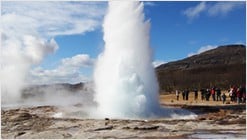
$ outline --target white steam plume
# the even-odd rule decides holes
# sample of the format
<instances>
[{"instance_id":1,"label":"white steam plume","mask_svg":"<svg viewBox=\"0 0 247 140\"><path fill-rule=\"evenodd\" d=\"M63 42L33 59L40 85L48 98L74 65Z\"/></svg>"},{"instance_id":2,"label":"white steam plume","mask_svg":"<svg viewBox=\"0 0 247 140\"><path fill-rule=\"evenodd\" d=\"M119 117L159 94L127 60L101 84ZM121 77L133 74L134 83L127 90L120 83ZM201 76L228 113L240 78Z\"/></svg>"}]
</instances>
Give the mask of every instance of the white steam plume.
<instances>
[{"instance_id":1,"label":"white steam plume","mask_svg":"<svg viewBox=\"0 0 247 140\"><path fill-rule=\"evenodd\" d=\"M158 91L158 85L153 65L152 64L152 56L149 41L149 31L150 25L149 21L146 21L143 13L143 3L130 1L126 2L114 1L110 1L108 12L105 18L103 26L104 30L104 36L105 46L104 51L98 58L95 70L94 77L96 88L96 92L95 99L98 104L98 115L101 117L127 118L146 117L151 115L159 108Z\"/></svg>"},{"instance_id":2,"label":"white steam plume","mask_svg":"<svg viewBox=\"0 0 247 140\"><path fill-rule=\"evenodd\" d=\"M159 89L157 80L152 62L152 53L149 42L149 34L150 22L145 20L143 12L143 3L135 1L110 1L108 12L105 18L103 26L104 30L104 35L105 47L103 53L99 55L94 73L95 89L96 93L94 99L98 104L96 114L92 114L100 118L104 117L119 118L132 118L134 119L151 117L154 118L161 117L184 118L182 119L190 118L194 118L196 115L186 110L170 108L162 108L159 104Z\"/></svg>"},{"instance_id":3,"label":"white steam plume","mask_svg":"<svg viewBox=\"0 0 247 140\"><path fill-rule=\"evenodd\" d=\"M20 100L22 87L23 88L25 86L26 82L26 77L31 66L40 62L46 54L53 53L59 47L53 38L49 41L44 41L43 39L28 35L23 36L22 38L14 36L11 34L4 34L4 32L3 31L3 36L1 41L1 60L0 58L1 68L0 74L1 80L1 99L3 104L6 103L12 103L17 101Z\"/></svg>"},{"instance_id":4,"label":"white steam plume","mask_svg":"<svg viewBox=\"0 0 247 140\"><path fill-rule=\"evenodd\" d=\"M1 25L0 29L1 35L1 59L0 57L1 69L0 73L1 89L2 103L19 100L21 89L27 84L33 84L33 75L28 71L31 69L40 62L41 62L45 55L55 52L58 46L53 38L59 35L64 35L83 34L87 32L92 31L98 28L101 22L101 18L104 13L104 3L86 2L36 2L26 1L28 2L14 1L3 1L1 4ZM41 79L43 77L37 77L37 79Z\"/></svg>"}]
</instances>

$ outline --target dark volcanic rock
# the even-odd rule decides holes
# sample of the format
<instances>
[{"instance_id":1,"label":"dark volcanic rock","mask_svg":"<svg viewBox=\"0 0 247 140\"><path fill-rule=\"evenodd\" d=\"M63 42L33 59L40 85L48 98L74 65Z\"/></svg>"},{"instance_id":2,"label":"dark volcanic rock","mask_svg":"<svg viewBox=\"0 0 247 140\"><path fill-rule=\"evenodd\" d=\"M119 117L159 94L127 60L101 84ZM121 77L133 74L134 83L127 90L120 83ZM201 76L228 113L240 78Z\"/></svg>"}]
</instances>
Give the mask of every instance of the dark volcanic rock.
<instances>
[{"instance_id":1,"label":"dark volcanic rock","mask_svg":"<svg viewBox=\"0 0 247 140\"><path fill-rule=\"evenodd\" d=\"M159 128L159 126L137 126L132 129L136 130L155 130Z\"/></svg>"},{"instance_id":2,"label":"dark volcanic rock","mask_svg":"<svg viewBox=\"0 0 247 140\"><path fill-rule=\"evenodd\" d=\"M185 59L161 65L158 67L156 69L161 90L170 91L175 89L192 88L196 87L198 88L202 88L216 86L223 88L229 88L230 85L238 85L246 83L245 81L246 73L246 46L242 45L228 45L226 46L220 46L215 49L210 50L203 53L186 58Z\"/></svg>"}]
</instances>

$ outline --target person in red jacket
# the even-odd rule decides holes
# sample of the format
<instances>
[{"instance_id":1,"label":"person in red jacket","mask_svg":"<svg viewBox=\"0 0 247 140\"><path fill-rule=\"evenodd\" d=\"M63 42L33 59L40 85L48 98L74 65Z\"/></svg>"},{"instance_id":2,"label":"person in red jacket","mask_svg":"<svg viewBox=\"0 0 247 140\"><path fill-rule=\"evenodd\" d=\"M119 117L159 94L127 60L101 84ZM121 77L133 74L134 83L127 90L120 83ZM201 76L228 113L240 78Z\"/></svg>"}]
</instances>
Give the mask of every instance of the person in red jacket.
<instances>
[{"instance_id":1,"label":"person in red jacket","mask_svg":"<svg viewBox=\"0 0 247 140\"><path fill-rule=\"evenodd\" d=\"M211 95L214 102L215 100L215 88L212 88L211 91Z\"/></svg>"}]
</instances>

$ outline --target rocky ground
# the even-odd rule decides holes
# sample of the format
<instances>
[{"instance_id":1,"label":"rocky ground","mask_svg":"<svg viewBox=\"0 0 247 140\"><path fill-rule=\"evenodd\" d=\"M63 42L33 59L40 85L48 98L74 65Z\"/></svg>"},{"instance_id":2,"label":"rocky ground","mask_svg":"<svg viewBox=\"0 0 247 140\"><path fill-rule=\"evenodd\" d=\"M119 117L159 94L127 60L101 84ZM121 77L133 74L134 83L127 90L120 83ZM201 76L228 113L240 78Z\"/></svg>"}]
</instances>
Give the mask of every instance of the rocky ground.
<instances>
[{"instance_id":1,"label":"rocky ground","mask_svg":"<svg viewBox=\"0 0 247 140\"><path fill-rule=\"evenodd\" d=\"M55 138L57 139L64 138L135 138L141 139L142 138L214 138L239 138L246 139L246 109L245 105L212 106L192 105L176 105L176 107L187 109L198 114L197 119L172 119L166 118L142 120L129 120L111 119L107 118L103 119L89 119L60 117L59 112L62 110L53 106L49 106L29 107L13 109L6 109L2 108L1 115L1 134L2 138L9 138L27 139L37 138L41 139Z\"/></svg>"}]
</instances>

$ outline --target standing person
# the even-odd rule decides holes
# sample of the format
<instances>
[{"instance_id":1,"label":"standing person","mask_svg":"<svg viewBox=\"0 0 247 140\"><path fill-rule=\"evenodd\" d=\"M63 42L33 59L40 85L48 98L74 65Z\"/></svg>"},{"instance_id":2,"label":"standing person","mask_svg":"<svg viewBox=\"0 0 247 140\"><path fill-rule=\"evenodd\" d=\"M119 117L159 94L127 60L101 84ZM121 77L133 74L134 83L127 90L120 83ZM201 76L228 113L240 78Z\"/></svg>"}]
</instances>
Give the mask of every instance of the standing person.
<instances>
[{"instance_id":1,"label":"standing person","mask_svg":"<svg viewBox=\"0 0 247 140\"><path fill-rule=\"evenodd\" d=\"M201 100L203 101L205 98L205 89L201 89L200 92L201 90Z\"/></svg>"},{"instance_id":2,"label":"standing person","mask_svg":"<svg viewBox=\"0 0 247 140\"><path fill-rule=\"evenodd\" d=\"M222 98L223 104L224 104L226 100L226 96L225 93L223 93Z\"/></svg>"},{"instance_id":3,"label":"standing person","mask_svg":"<svg viewBox=\"0 0 247 140\"><path fill-rule=\"evenodd\" d=\"M194 95L194 100L197 100L198 98L198 92L197 88L194 89L195 97Z\"/></svg>"},{"instance_id":4,"label":"standing person","mask_svg":"<svg viewBox=\"0 0 247 140\"><path fill-rule=\"evenodd\" d=\"M179 99L179 91L177 89L175 93L176 93L177 102Z\"/></svg>"},{"instance_id":5,"label":"standing person","mask_svg":"<svg viewBox=\"0 0 247 140\"><path fill-rule=\"evenodd\" d=\"M216 91L217 98L216 99L217 101L221 101L221 89L219 88L217 88Z\"/></svg>"},{"instance_id":6,"label":"standing person","mask_svg":"<svg viewBox=\"0 0 247 140\"><path fill-rule=\"evenodd\" d=\"M210 89L207 88L206 93L206 101L209 101L210 97Z\"/></svg>"},{"instance_id":7,"label":"standing person","mask_svg":"<svg viewBox=\"0 0 247 140\"><path fill-rule=\"evenodd\" d=\"M232 87L229 91L230 102L231 100L233 103L233 89Z\"/></svg>"},{"instance_id":8,"label":"standing person","mask_svg":"<svg viewBox=\"0 0 247 140\"><path fill-rule=\"evenodd\" d=\"M185 90L182 91L183 100L185 100Z\"/></svg>"},{"instance_id":9,"label":"standing person","mask_svg":"<svg viewBox=\"0 0 247 140\"><path fill-rule=\"evenodd\" d=\"M212 88L211 91L211 93L213 101L215 101L215 88Z\"/></svg>"},{"instance_id":10,"label":"standing person","mask_svg":"<svg viewBox=\"0 0 247 140\"><path fill-rule=\"evenodd\" d=\"M246 103L246 93L244 93L242 99L243 101L241 102Z\"/></svg>"},{"instance_id":11,"label":"standing person","mask_svg":"<svg viewBox=\"0 0 247 140\"><path fill-rule=\"evenodd\" d=\"M189 92L188 87L185 92L186 100L188 100L189 96Z\"/></svg>"},{"instance_id":12,"label":"standing person","mask_svg":"<svg viewBox=\"0 0 247 140\"><path fill-rule=\"evenodd\" d=\"M236 101L237 97L236 99L237 95L237 88L238 87L234 86L233 87L232 93L233 101L236 102Z\"/></svg>"},{"instance_id":13,"label":"standing person","mask_svg":"<svg viewBox=\"0 0 247 140\"><path fill-rule=\"evenodd\" d=\"M246 103L246 89L244 84L242 87L242 102L245 103Z\"/></svg>"},{"instance_id":14,"label":"standing person","mask_svg":"<svg viewBox=\"0 0 247 140\"><path fill-rule=\"evenodd\" d=\"M238 88L236 92L237 98L237 103L240 104L241 102L242 95L241 94L240 88Z\"/></svg>"}]
</instances>

